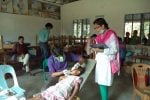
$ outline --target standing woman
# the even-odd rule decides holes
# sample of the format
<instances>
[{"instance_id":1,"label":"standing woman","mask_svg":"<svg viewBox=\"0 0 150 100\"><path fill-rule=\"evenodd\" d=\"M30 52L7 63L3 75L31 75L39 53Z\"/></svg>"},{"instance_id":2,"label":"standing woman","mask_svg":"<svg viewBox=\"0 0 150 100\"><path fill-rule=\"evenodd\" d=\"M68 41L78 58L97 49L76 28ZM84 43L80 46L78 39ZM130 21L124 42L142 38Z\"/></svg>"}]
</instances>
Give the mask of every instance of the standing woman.
<instances>
[{"instance_id":1,"label":"standing woman","mask_svg":"<svg viewBox=\"0 0 150 100\"><path fill-rule=\"evenodd\" d=\"M113 30L109 29L107 22L103 18L99 18L97 19L93 22L95 31L97 32L97 36L95 40L96 42L96 44L101 44L101 43L106 45L108 47L100 48L102 49L98 48L92 48L92 50L96 52L96 57L95 59L97 63L96 64L95 75L95 79L96 83L98 83L102 99L103 100L108 100L108 86L111 86L113 81L113 74L111 68L111 61L116 58L116 56L118 53L119 49L118 40L116 36L116 34Z\"/></svg>"}]
</instances>

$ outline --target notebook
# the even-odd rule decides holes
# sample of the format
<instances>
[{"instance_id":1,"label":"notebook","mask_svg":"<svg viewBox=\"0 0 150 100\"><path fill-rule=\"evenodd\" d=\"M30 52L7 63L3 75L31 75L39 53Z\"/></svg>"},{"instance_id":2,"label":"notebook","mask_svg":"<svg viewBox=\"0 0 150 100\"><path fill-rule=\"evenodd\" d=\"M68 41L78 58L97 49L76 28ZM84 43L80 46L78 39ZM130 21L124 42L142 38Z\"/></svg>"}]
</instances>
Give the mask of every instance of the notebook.
<instances>
[{"instance_id":1,"label":"notebook","mask_svg":"<svg viewBox=\"0 0 150 100\"><path fill-rule=\"evenodd\" d=\"M106 44L102 43L100 44L95 44L89 45L93 48L97 48L102 49L108 48L108 46Z\"/></svg>"}]
</instances>

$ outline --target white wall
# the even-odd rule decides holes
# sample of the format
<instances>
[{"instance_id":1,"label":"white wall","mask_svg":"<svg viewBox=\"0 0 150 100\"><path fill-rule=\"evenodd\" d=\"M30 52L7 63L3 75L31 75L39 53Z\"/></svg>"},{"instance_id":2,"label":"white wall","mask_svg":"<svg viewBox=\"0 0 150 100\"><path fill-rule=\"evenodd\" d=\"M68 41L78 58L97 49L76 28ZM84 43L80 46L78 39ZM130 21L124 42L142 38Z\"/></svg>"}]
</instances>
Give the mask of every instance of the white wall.
<instances>
[{"instance_id":1,"label":"white wall","mask_svg":"<svg viewBox=\"0 0 150 100\"><path fill-rule=\"evenodd\" d=\"M91 26L91 32L93 29L93 24L92 24L94 20L97 15L104 15L104 17L107 21L110 27L111 28L115 30L119 35L119 36L123 36L124 32L124 15L126 14L130 14L150 12L150 0L82 0L80 1L79 1L62 6L61 18L62 18L61 22L62 22L61 26L61 30L62 34L70 34L74 31L71 30L73 29L72 27L73 19L79 19L86 18L90 18Z\"/></svg>"},{"instance_id":2,"label":"white wall","mask_svg":"<svg viewBox=\"0 0 150 100\"><path fill-rule=\"evenodd\" d=\"M13 41L11 42L17 41L17 39L19 35L23 35L25 38L25 42L29 42L33 45L35 45L35 39L37 33L38 35L39 30L44 27L47 22L48 22L52 23L54 27L53 28L51 33L56 34L60 34L60 20L55 20L46 18L31 16L19 15L3 13L0 13L0 34L3 35L4 41L4 42L9 41Z\"/></svg>"}]
</instances>

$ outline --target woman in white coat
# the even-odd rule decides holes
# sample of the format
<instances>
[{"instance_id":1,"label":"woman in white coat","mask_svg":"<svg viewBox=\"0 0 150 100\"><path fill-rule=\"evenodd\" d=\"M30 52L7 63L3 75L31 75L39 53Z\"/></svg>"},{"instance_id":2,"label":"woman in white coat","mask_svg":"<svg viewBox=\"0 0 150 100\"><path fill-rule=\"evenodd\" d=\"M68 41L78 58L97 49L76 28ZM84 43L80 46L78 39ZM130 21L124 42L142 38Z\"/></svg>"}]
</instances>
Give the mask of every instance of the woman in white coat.
<instances>
[{"instance_id":1,"label":"woman in white coat","mask_svg":"<svg viewBox=\"0 0 150 100\"><path fill-rule=\"evenodd\" d=\"M92 48L92 50L96 52L96 57L95 59L97 63L96 62L95 78L95 82L98 83L102 99L103 100L108 100L108 86L111 86L113 81L113 74L111 68L111 61L116 58L116 56L119 50L118 40L116 36L116 34L113 30L109 29L107 22L103 18L99 18L97 19L93 22L95 31L97 32L97 36L95 40L97 42L95 43L100 45L103 44L103 46L99 47L100 46Z\"/></svg>"}]
</instances>

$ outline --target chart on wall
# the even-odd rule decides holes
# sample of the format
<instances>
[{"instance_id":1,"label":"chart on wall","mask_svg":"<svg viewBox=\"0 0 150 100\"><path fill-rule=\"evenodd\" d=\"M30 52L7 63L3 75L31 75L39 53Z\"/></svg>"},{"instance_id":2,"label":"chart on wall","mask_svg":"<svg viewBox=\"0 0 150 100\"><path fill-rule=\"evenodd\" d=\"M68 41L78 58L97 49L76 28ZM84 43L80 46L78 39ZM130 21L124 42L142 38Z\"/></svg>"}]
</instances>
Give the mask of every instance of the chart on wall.
<instances>
[{"instance_id":1,"label":"chart on wall","mask_svg":"<svg viewBox=\"0 0 150 100\"><path fill-rule=\"evenodd\" d=\"M13 13L17 14L21 14L28 15L28 0L13 0Z\"/></svg>"},{"instance_id":2,"label":"chart on wall","mask_svg":"<svg viewBox=\"0 0 150 100\"><path fill-rule=\"evenodd\" d=\"M60 6L56 6L51 4L40 2L36 0L29 0L29 4L28 2L29 6L29 15L33 16L37 16L49 18L60 19Z\"/></svg>"},{"instance_id":3,"label":"chart on wall","mask_svg":"<svg viewBox=\"0 0 150 100\"><path fill-rule=\"evenodd\" d=\"M12 0L0 0L0 12L9 13L13 13L12 4Z\"/></svg>"},{"instance_id":4,"label":"chart on wall","mask_svg":"<svg viewBox=\"0 0 150 100\"><path fill-rule=\"evenodd\" d=\"M54 5L50 3L41 2L36 0L0 0L0 12L5 13L9 13L23 15L36 16L43 17L47 18L60 19L60 6Z\"/></svg>"},{"instance_id":5,"label":"chart on wall","mask_svg":"<svg viewBox=\"0 0 150 100\"><path fill-rule=\"evenodd\" d=\"M36 16L41 16L42 6L43 5L39 2L36 1L38 0L29 0L29 4L28 2L29 6L29 15Z\"/></svg>"},{"instance_id":6,"label":"chart on wall","mask_svg":"<svg viewBox=\"0 0 150 100\"><path fill-rule=\"evenodd\" d=\"M44 17L50 17L56 19L60 19L60 7L59 6L55 6L50 4L42 3L42 11L41 16Z\"/></svg>"}]
</instances>

